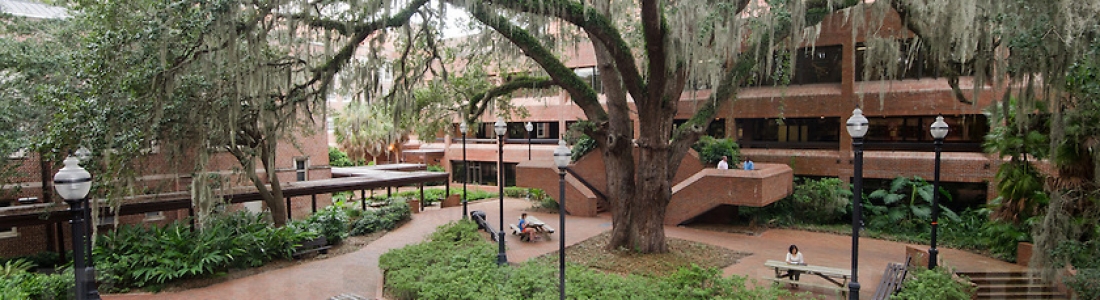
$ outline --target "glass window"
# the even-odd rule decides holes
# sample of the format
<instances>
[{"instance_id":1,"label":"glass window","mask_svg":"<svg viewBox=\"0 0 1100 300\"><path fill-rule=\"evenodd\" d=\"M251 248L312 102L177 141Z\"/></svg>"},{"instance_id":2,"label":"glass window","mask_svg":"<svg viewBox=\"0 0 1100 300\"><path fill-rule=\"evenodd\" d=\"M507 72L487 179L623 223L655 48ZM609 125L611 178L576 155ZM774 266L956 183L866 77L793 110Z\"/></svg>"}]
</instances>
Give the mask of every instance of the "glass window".
<instances>
[{"instance_id":1,"label":"glass window","mask_svg":"<svg viewBox=\"0 0 1100 300\"><path fill-rule=\"evenodd\" d=\"M575 73L583 80L591 86L596 93L602 93L602 84L598 70L594 67L586 67L584 68L579 68L575 69Z\"/></svg>"},{"instance_id":2,"label":"glass window","mask_svg":"<svg viewBox=\"0 0 1100 300\"><path fill-rule=\"evenodd\" d=\"M301 159L296 159L295 161L296 181L306 181L308 172L307 168L308 166L308 158Z\"/></svg>"},{"instance_id":3,"label":"glass window","mask_svg":"<svg viewBox=\"0 0 1100 300\"><path fill-rule=\"evenodd\" d=\"M7 238L19 236L17 232L16 227L0 227L0 238ZM14 201L10 200L0 200L0 207L7 207L12 206Z\"/></svg>"}]
</instances>

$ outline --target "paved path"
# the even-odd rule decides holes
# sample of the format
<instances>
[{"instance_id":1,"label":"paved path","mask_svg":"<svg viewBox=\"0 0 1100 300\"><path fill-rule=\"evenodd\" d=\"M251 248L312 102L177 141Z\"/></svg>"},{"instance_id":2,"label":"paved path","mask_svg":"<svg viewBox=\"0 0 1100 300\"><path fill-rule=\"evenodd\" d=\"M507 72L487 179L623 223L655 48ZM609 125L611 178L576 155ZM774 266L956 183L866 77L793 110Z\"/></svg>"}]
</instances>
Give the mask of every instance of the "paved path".
<instances>
[{"instance_id":1,"label":"paved path","mask_svg":"<svg viewBox=\"0 0 1100 300\"><path fill-rule=\"evenodd\" d=\"M412 221L365 246L361 250L340 256L310 262L196 289L179 292L150 294L146 293L117 294L103 296L107 300L183 299L327 299L339 296L380 297L382 278L378 265L380 255L392 249L419 242L438 227L461 217L461 206L443 209L430 209L414 216ZM769 259L782 260L789 244L797 244L804 252L806 261L811 264L850 269L850 237L829 234L787 230L769 230L758 236L733 233L724 233L672 226L666 228L666 234L670 237L706 243L753 254L724 269L726 275L736 274L755 279L772 276L772 270L764 267L764 261ZM862 285L861 298L869 298L873 293L888 262L904 262L906 244L869 239L860 239L859 281ZM522 244L516 236L508 235L506 239L509 262L520 262L541 255L557 251L561 227L557 214L530 213L560 231L549 241ZM946 263L963 271L1005 271L1026 269L1016 265L961 251L941 248L941 256ZM591 218L569 216L567 226L566 244L571 245L611 229L610 217L606 216ZM530 202L519 199L505 199L505 224L515 223L522 211L530 206ZM470 210L486 211L489 223L496 227L499 223L499 201L482 201L470 204Z\"/></svg>"}]
</instances>

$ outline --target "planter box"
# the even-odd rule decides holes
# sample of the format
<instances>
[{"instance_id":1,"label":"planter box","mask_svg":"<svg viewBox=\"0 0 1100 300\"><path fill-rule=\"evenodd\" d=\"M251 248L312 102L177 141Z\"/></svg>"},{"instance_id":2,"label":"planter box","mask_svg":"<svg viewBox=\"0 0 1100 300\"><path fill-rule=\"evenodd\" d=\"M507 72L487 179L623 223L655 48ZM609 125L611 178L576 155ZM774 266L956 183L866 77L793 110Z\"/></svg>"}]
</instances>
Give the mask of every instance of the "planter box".
<instances>
[{"instance_id":1,"label":"planter box","mask_svg":"<svg viewBox=\"0 0 1100 300\"><path fill-rule=\"evenodd\" d=\"M1016 264L1023 266L1029 266L1030 259L1032 255L1033 251L1033 244L1028 242L1019 242L1017 245Z\"/></svg>"}]
</instances>

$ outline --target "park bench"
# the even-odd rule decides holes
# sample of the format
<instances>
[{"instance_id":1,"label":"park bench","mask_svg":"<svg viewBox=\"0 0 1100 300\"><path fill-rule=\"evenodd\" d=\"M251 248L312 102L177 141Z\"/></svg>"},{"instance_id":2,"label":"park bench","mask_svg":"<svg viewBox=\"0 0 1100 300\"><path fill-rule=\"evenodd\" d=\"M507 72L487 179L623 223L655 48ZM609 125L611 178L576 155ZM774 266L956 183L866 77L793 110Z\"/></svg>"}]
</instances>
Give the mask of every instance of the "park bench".
<instances>
[{"instance_id":1,"label":"park bench","mask_svg":"<svg viewBox=\"0 0 1100 300\"><path fill-rule=\"evenodd\" d=\"M292 253L292 257L296 259L300 258L306 254L315 253L327 254L329 249L332 247L328 242L324 235L322 235L315 239L305 241L300 245L295 248L295 252Z\"/></svg>"},{"instance_id":2,"label":"park bench","mask_svg":"<svg viewBox=\"0 0 1100 300\"><path fill-rule=\"evenodd\" d=\"M786 283L801 286L809 286L834 291L839 298L847 292L846 284L851 276L850 270L820 266L807 265L801 264L789 264L783 261L767 260L765 266L773 269L775 273L775 277L765 277L765 279L771 281L777 285ZM820 277L831 284L802 281L789 279L786 274L790 274L791 270L800 272L804 275L816 276Z\"/></svg>"},{"instance_id":3,"label":"park bench","mask_svg":"<svg viewBox=\"0 0 1100 300\"><path fill-rule=\"evenodd\" d=\"M908 256L905 264L893 262L888 264L886 269L872 299L879 300L883 300L887 299L901 289L902 284L907 276L907 268L912 258Z\"/></svg>"}]
</instances>

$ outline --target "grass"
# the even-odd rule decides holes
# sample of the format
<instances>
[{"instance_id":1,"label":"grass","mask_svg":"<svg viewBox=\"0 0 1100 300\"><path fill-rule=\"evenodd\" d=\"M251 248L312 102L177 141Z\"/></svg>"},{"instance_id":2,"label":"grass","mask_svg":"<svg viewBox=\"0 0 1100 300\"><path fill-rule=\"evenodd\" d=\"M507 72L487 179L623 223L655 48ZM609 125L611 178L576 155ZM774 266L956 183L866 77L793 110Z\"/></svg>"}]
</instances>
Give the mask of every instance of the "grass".
<instances>
[{"instance_id":1,"label":"grass","mask_svg":"<svg viewBox=\"0 0 1100 300\"><path fill-rule=\"evenodd\" d=\"M672 238L667 239L670 252L662 254L642 254L626 249L608 250L606 246L610 239L610 232L604 232L577 244L567 247L566 260L571 263L606 272L625 275L629 274L645 276L667 276L681 268L690 267L694 264L704 268L722 268L735 264L742 258L752 255L752 253L741 252L701 243ZM538 260L556 260L558 256L557 251L539 257Z\"/></svg>"}]
</instances>

